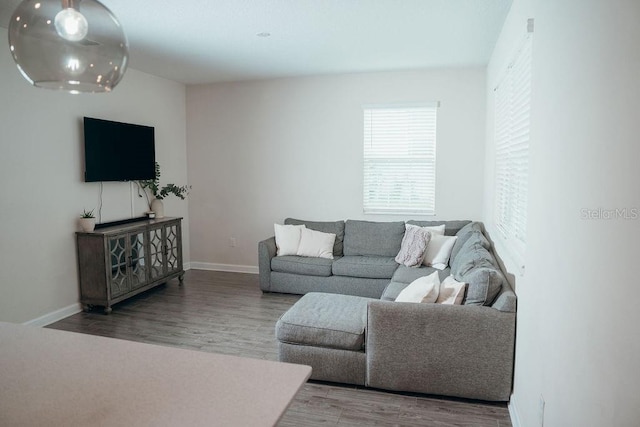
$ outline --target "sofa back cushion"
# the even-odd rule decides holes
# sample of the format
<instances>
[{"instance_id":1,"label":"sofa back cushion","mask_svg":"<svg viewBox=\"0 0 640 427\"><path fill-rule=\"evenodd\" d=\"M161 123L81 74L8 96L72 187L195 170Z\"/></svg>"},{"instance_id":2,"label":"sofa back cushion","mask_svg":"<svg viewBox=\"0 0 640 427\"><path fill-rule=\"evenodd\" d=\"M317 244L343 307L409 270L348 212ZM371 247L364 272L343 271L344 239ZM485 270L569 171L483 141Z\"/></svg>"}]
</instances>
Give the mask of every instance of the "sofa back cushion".
<instances>
[{"instance_id":1,"label":"sofa back cushion","mask_svg":"<svg viewBox=\"0 0 640 427\"><path fill-rule=\"evenodd\" d=\"M304 225L309 229L326 233L331 233L336 235L336 237L333 248L333 256L338 257L343 256L343 244L345 232L345 225L344 221L323 222L302 220L291 218L287 218L284 222L285 225Z\"/></svg>"},{"instance_id":2,"label":"sofa back cushion","mask_svg":"<svg viewBox=\"0 0 640 427\"><path fill-rule=\"evenodd\" d=\"M483 227L481 222L471 222L465 226L456 233L457 239L451 253L451 263L453 263L457 255L460 251L468 239L473 235L477 233L483 234ZM490 245L485 247L490 249Z\"/></svg>"},{"instance_id":3,"label":"sofa back cushion","mask_svg":"<svg viewBox=\"0 0 640 427\"><path fill-rule=\"evenodd\" d=\"M506 281L492 252L490 243L482 232L481 223L471 223L457 234L459 240L463 238L464 242L455 254L452 253L451 266L451 273L456 281L468 283L467 292L464 304L469 305L491 305L501 290Z\"/></svg>"},{"instance_id":4,"label":"sofa back cushion","mask_svg":"<svg viewBox=\"0 0 640 427\"><path fill-rule=\"evenodd\" d=\"M438 221L428 221L410 220L406 222L409 224L416 225L422 227L428 227L435 226L443 224L445 225L445 236L454 236L464 227L472 221L464 220Z\"/></svg>"},{"instance_id":5,"label":"sofa back cushion","mask_svg":"<svg viewBox=\"0 0 640 427\"><path fill-rule=\"evenodd\" d=\"M483 305L487 306L492 305L497 296L500 292L506 280L498 268L492 267L476 267L467 272L459 278L453 277L458 281L467 283L467 293L464 304L467 305Z\"/></svg>"},{"instance_id":6,"label":"sofa back cushion","mask_svg":"<svg viewBox=\"0 0 640 427\"><path fill-rule=\"evenodd\" d=\"M344 255L353 256L376 256L395 257L398 253L400 249L405 230L405 223L401 221L395 222L376 222L356 220L347 220L345 225L344 240Z\"/></svg>"},{"instance_id":7,"label":"sofa back cushion","mask_svg":"<svg viewBox=\"0 0 640 427\"><path fill-rule=\"evenodd\" d=\"M451 264L451 273L457 281L458 280L472 269L482 267L489 267L497 269L498 266L492 254L486 249L480 246L481 247L475 247L467 251L461 251L453 264Z\"/></svg>"},{"instance_id":8,"label":"sofa back cushion","mask_svg":"<svg viewBox=\"0 0 640 427\"><path fill-rule=\"evenodd\" d=\"M470 268L464 266L470 264L473 268L473 264L480 260L487 260L492 265L496 267L499 266L490 250L491 247L489 242L481 232L468 233L466 242L458 252L454 259L452 253L452 258L450 262L451 269L454 276L458 276L463 274L463 270L467 270Z\"/></svg>"}]
</instances>

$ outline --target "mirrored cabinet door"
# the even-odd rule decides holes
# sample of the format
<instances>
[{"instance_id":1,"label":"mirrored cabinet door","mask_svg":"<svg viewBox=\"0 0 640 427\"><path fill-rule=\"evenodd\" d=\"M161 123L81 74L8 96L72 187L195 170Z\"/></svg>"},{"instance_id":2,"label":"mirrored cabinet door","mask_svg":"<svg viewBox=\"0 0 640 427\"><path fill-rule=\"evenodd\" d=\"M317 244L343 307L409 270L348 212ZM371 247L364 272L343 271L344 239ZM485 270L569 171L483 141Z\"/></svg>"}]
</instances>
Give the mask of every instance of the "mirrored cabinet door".
<instances>
[{"instance_id":1,"label":"mirrored cabinet door","mask_svg":"<svg viewBox=\"0 0 640 427\"><path fill-rule=\"evenodd\" d=\"M145 237L146 233L142 232L129 235L130 250L129 251L129 268L130 266L129 274L131 286L131 289L136 289L145 285L148 281L148 272L146 260Z\"/></svg>"},{"instance_id":2,"label":"mirrored cabinet door","mask_svg":"<svg viewBox=\"0 0 640 427\"><path fill-rule=\"evenodd\" d=\"M111 262L110 269L110 280L109 285L111 293L111 297L114 298L129 292L131 288L128 276L127 267L127 235L120 235L118 236L110 237L108 241L109 253Z\"/></svg>"},{"instance_id":3,"label":"mirrored cabinet door","mask_svg":"<svg viewBox=\"0 0 640 427\"><path fill-rule=\"evenodd\" d=\"M166 239L165 238L166 246L167 272L173 272L182 269L181 244L180 228L178 224L173 225L169 225L165 227Z\"/></svg>"},{"instance_id":4,"label":"mirrored cabinet door","mask_svg":"<svg viewBox=\"0 0 640 427\"><path fill-rule=\"evenodd\" d=\"M150 273L151 279L155 279L164 275L166 271L164 257L164 250L163 227L157 227L149 229L149 247Z\"/></svg>"}]
</instances>

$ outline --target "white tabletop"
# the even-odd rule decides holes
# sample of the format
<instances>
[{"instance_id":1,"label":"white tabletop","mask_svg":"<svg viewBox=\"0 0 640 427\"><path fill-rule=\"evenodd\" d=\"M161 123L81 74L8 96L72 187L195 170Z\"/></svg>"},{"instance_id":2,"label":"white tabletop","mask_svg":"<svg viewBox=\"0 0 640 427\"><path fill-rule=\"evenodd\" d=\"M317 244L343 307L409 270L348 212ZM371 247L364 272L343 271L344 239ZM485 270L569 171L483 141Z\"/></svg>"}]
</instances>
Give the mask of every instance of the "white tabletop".
<instances>
[{"instance_id":1,"label":"white tabletop","mask_svg":"<svg viewBox=\"0 0 640 427\"><path fill-rule=\"evenodd\" d=\"M201 352L0 322L0 425L23 426L201 426L271 426L276 424L299 389L310 376L311 368L307 366Z\"/></svg>"}]
</instances>

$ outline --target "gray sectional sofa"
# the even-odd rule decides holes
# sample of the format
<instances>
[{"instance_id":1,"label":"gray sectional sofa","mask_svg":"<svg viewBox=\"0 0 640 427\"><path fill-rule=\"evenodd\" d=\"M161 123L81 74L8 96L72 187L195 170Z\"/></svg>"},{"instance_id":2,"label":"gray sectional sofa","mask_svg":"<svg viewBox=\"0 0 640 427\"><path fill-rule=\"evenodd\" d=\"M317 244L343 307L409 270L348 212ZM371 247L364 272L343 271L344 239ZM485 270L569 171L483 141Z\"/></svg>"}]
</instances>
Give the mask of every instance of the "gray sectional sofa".
<instances>
[{"instance_id":1,"label":"gray sectional sofa","mask_svg":"<svg viewBox=\"0 0 640 427\"><path fill-rule=\"evenodd\" d=\"M516 296L505 279L492 252L481 223L468 221L408 221L421 226L445 225L445 235L458 235L447 269L438 272L441 280L452 274L456 280L468 283L463 305L420 304L394 302L397 295L416 278L435 272L431 267L407 267L397 264L394 259L400 248L405 228L405 222L373 222L352 220L331 222L317 222L286 219L285 224L304 224L307 228L336 234L333 260L292 256L276 256L275 238L270 238L259 243L260 286L263 291L306 294L281 317L276 326L280 360L313 366L312 379L355 384L390 390L425 393L494 401L508 401L511 392L515 334Z\"/></svg>"}]
</instances>

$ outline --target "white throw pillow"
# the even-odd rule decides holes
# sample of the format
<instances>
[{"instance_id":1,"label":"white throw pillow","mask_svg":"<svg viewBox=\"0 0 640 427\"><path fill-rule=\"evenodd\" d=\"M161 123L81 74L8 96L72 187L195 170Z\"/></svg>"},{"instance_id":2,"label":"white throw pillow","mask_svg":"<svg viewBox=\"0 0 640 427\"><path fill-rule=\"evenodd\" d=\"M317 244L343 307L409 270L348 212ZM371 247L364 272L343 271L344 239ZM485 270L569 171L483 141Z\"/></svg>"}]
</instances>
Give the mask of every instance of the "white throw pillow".
<instances>
[{"instance_id":1,"label":"white throw pillow","mask_svg":"<svg viewBox=\"0 0 640 427\"><path fill-rule=\"evenodd\" d=\"M441 270L445 269L447 267L452 249L458 236L446 236L433 234L431 240L427 248L423 264Z\"/></svg>"},{"instance_id":2,"label":"white throw pillow","mask_svg":"<svg viewBox=\"0 0 640 427\"><path fill-rule=\"evenodd\" d=\"M301 230L307 227L304 225L286 225L274 224L276 247L277 251L276 256L296 255L299 247L301 236Z\"/></svg>"},{"instance_id":3,"label":"white throw pillow","mask_svg":"<svg viewBox=\"0 0 640 427\"><path fill-rule=\"evenodd\" d=\"M399 293L395 301L398 302L427 303L436 303L439 294L440 282L438 272L435 272L428 276L421 277L415 280Z\"/></svg>"},{"instance_id":4,"label":"white throw pillow","mask_svg":"<svg viewBox=\"0 0 640 427\"><path fill-rule=\"evenodd\" d=\"M442 225L434 226L430 226L420 227L424 229L425 229L429 231L433 234L442 235L444 235L445 231L445 224L440 224Z\"/></svg>"},{"instance_id":5,"label":"white throw pillow","mask_svg":"<svg viewBox=\"0 0 640 427\"><path fill-rule=\"evenodd\" d=\"M440 304L450 304L461 305L464 297L465 291L466 283L456 281L452 276L447 276L440 285L439 294L436 302Z\"/></svg>"},{"instance_id":6,"label":"white throw pillow","mask_svg":"<svg viewBox=\"0 0 640 427\"><path fill-rule=\"evenodd\" d=\"M405 224L405 232L401 244L401 248L395 259L396 263L411 267L419 267L422 263L429 242L431 238L431 232L421 227L409 224Z\"/></svg>"},{"instance_id":7,"label":"white throw pillow","mask_svg":"<svg viewBox=\"0 0 640 427\"><path fill-rule=\"evenodd\" d=\"M333 248L336 237L336 234L332 233L326 233L314 230L303 228L301 231L301 237L297 252L297 256L314 257L318 257L322 258L333 259Z\"/></svg>"}]
</instances>

